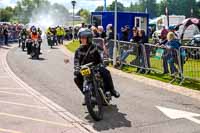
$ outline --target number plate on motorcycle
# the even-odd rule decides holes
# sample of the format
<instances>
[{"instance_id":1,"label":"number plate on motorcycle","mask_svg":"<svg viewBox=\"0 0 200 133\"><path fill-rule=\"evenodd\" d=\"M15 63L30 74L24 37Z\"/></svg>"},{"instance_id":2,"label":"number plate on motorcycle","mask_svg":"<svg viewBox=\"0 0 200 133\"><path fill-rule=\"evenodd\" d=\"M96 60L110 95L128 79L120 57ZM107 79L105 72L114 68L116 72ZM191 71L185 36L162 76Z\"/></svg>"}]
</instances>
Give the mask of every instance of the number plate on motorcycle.
<instances>
[{"instance_id":1,"label":"number plate on motorcycle","mask_svg":"<svg viewBox=\"0 0 200 133\"><path fill-rule=\"evenodd\" d=\"M85 69L83 69L80 71L82 76L86 76L91 74L91 72L89 68Z\"/></svg>"}]
</instances>

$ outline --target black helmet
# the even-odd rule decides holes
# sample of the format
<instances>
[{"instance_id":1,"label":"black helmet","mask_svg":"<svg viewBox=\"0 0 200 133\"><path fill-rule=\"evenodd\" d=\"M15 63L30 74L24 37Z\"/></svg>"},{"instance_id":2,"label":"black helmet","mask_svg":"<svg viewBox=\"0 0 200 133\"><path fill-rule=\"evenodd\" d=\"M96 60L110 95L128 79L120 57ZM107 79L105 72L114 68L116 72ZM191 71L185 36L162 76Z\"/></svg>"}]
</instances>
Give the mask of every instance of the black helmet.
<instances>
[{"instance_id":1,"label":"black helmet","mask_svg":"<svg viewBox=\"0 0 200 133\"><path fill-rule=\"evenodd\" d=\"M88 43L92 43L93 34L92 34L91 30L85 28L81 28L78 33L78 37L81 38L82 37L86 37L88 41Z\"/></svg>"}]
</instances>

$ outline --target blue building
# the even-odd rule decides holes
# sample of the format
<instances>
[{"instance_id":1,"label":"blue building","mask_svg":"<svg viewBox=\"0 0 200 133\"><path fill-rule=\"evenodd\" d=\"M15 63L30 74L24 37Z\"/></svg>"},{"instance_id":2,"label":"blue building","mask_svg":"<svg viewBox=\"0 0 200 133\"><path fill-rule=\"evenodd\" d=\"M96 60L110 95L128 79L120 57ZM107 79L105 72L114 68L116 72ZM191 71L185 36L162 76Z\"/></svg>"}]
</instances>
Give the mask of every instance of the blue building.
<instances>
[{"instance_id":1,"label":"blue building","mask_svg":"<svg viewBox=\"0 0 200 133\"><path fill-rule=\"evenodd\" d=\"M149 14L147 13L142 13L124 12L118 12L117 15L117 31L119 38L121 35L121 27L124 27L125 25L129 25L130 28L137 27L137 28L145 30L145 32L148 36L149 17ZM104 27L105 30L108 24L112 24L114 28L114 12L92 12L91 15L91 23L99 26L100 25ZM131 32L130 36L131 36L132 32Z\"/></svg>"}]
</instances>

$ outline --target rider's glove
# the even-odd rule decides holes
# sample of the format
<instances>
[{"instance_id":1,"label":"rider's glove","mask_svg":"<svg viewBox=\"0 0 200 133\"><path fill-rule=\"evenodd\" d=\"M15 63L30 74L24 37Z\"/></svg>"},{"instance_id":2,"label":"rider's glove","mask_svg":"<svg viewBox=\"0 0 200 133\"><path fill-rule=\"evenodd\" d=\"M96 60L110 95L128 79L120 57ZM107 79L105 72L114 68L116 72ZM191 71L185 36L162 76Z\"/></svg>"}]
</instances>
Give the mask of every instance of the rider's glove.
<instances>
[{"instance_id":1,"label":"rider's glove","mask_svg":"<svg viewBox=\"0 0 200 133\"><path fill-rule=\"evenodd\" d=\"M80 75L80 71L79 70L75 70L74 73L75 76Z\"/></svg>"}]
</instances>

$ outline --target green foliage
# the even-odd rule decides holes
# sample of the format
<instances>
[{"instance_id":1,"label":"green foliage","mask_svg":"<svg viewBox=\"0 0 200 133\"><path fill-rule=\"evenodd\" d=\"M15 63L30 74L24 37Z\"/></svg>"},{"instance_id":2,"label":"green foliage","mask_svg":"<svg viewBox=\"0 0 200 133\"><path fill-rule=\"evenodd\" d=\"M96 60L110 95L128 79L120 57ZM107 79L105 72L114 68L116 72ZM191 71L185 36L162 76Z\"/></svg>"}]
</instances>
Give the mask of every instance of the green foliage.
<instances>
[{"instance_id":1,"label":"green foliage","mask_svg":"<svg viewBox=\"0 0 200 133\"><path fill-rule=\"evenodd\" d=\"M8 22L9 21L12 19L12 14L13 16L14 11L11 7L7 7L4 9L0 9L0 14L1 18L0 16L0 21Z\"/></svg>"},{"instance_id":2,"label":"green foliage","mask_svg":"<svg viewBox=\"0 0 200 133\"><path fill-rule=\"evenodd\" d=\"M137 0L139 1L134 3L132 2L131 2L129 7L124 7L122 3L118 2L118 11L122 11L141 12L145 12L147 8L147 10L150 15L150 18L158 17L159 16L165 14L166 5L168 8L169 14L181 15L185 15L187 17L191 17L191 16L199 18L200 16L200 1L192 0L161 0L160 3L157 3L156 0ZM115 6L114 2L106 8L109 11L114 11L114 6ZM95 11L103 11L103 6L98 6ZM193 9L193 14L192 14L191 13L191 9Z\"/></svg>"},{"instance_id":3,"label":"green foliage","mask_svg":"<svg viewBox=\"0 0 200 133\"><path fill-rule=\"evenodd\" d=\"M77 40L76 39L73 43L73 41L66 45L65 45L67 49L71 51L71 52L75 52L77 48L78 49L80 45L80 42Z\"/></svg>"},{"instance_id":4,"label":"green foliage","mask_svg":"<svg viewBox=\"0 0 200 133\"><path fill-rule=\"evenodd\" d=\"M81 16L84 20L84 22L89 23L90 21L90 11L85 9L80 9L77 14L77 15Z\"/></svg>"}]
</instances>

